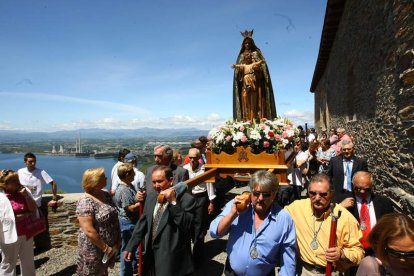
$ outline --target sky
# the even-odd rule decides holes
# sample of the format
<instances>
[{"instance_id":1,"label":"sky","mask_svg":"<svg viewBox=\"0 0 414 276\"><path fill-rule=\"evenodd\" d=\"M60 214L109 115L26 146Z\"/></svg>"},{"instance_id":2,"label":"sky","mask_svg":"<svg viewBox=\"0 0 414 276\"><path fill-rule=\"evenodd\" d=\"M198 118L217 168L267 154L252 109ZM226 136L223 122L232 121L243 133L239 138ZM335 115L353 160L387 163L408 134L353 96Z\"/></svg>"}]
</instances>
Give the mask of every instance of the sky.
<instances>
[{"instance_id":1,"label":"sky","mask_svg":"<svg viewBox=\"0 0 414 276\"><path fill-rule=\"evenodd\" d=\"M272 81L278 116L286 117L298 124L308 123L312 126L314 119L314 94L309 91L318 53L327 0L169 0L137 1L81 0L41 1L1 0L0 5L0 130L51 131L80 129L84 128L131 129L143 127L174 128L194 127L208 130L232 118L232 96L233 70L231 66L236 60L242 41L241 31L254 29L253 38L265 57Z\"/></svg>"}]
</instances>

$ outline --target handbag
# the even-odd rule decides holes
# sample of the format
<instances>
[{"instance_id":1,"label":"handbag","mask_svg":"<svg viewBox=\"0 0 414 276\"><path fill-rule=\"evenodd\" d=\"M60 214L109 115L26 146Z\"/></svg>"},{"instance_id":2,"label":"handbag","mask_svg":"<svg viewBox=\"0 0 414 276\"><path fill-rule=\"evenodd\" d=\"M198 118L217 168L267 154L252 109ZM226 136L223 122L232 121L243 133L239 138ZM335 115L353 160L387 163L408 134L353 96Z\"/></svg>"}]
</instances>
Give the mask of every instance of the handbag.
<instances>
[{"instance_id":1,"label":"handbag","mask_svg":"<svg viewBox=\"0 0 414 276\"><path fill-rule=\"evenodd\" d=\"M35 215L28 217L25 222L25 231L27 239L29 239L45 231L46 231L47 227L46 223L46 219L45 217L41 212L37 211Z\"/></svg>"}]
</instances>

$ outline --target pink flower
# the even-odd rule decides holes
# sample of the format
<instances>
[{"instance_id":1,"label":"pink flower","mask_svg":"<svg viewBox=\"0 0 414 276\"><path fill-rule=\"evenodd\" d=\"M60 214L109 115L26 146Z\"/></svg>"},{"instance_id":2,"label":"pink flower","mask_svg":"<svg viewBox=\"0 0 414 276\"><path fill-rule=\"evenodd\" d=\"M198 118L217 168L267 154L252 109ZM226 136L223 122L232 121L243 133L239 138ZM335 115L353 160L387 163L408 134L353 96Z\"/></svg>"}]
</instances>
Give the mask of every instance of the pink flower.
<instances>
[{"instance_id":1,"label":"pink flower","mask_svg":"<svg viewBox=\"0 0 414 276\"><path fill-rule=\"evenodd\" d=\"M282 135L283 138L285 139L289 137L288 133L285 131L284 131Z\"/></svg>"},{"instance_id":2,"label":"pink flower","mask_svg":"<svg viewBox=\"0 0 414 276\"><path fill-rule=\"evenodd\" d=\"M248 139L244 134L241 138L241 142L244 143L245 143L249 140Z\"/></svg>"},{"instance_id":3,"label":"pink flower","mask_svg":"<svg viewBox=\"0 0 414 276\"><path fill-rule=\"evenodd\" d=\"M264 147L267 148L271 145L270 144L268 141L264 141L263 144Z\"/></svg>"},{"instance_id":4,"label":"pink flower","mask_svg":"<svg viewBox=\"0 0 414 276\"><path fill-rule=\"evenodd\" d=\"M240 125L239 130L243 132L245 129L245 127L244 126L241 126Z\"/></svg>"},{"instance_id":5,"label":"pink flower","mask_svg":"<svg viewBox=\"0 0 414 276\"><path fill-rule=\"evenodd\" d=\"M278 141L282 140L281 139L281 136L278 134L275 135L275 140Z\"/></svg>"},{"instance_id":6,"label":"pink flower","mask_svg":"<svg viewBox=\"0 0 414 276\"><path fill-rule=\"evenodd\" d=\"M229 136L225 136L227 137L225 138L227 142L230 142L232 140L232 136L228 135Z\"/></svg>"},{"instance_id":7,"label":"pink flower","mask_svg":"<svg viewBox=\"0 0 414 276\"><path fill-rule=\"evenodd\" d=\"M269 137L274 137L274 132L273 131L269 131L268 134Z\"/></svg>"},{"instance_id":8,"label":"pink flower","mask_svg":"<svg viewBox=\"0 0 414 276\"><path fill-rule=\"evenodd\" d=\"M286 125L282 128L285 130L290 130L291 126L290 128L290 125Z\"/></svg>"},{"instance_id":9,"label":"pink flower","mask_svg":"<svg viewBox=\"0 0 414 276\"><path fill-rule=\"evenodd\" d=\"M265 125L260 125L260 127L263 131L266 127Z\"/></svg>"}]
</instances>

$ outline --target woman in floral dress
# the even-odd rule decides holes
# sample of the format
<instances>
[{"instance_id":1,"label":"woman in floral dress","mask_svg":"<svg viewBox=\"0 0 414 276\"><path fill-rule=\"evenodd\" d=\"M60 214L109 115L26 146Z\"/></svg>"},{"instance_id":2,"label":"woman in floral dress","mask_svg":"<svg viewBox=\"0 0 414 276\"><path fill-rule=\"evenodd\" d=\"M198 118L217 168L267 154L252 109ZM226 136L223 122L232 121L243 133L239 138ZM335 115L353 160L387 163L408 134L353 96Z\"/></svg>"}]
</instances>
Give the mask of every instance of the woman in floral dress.
<instances>
[{"instance_id":1,"label":"woman in floral dress","mask_svg":"<svg viewBox=\"0 0 414 276\"><path fill-rule=\"evenodd\" d=\"M85 193L79 200L76 211L80 226L78 237L77 275L108 275L108 267L113 267L116 255L119 250L120 244L120 228L116 209L112 202L111 196L107 192L102 190L106 185L106 178L103 168L87 169L83 174L82 185ZM105 252L108 256L108 260L106 263L102 262Z\"/></svg>"}]
</instances>

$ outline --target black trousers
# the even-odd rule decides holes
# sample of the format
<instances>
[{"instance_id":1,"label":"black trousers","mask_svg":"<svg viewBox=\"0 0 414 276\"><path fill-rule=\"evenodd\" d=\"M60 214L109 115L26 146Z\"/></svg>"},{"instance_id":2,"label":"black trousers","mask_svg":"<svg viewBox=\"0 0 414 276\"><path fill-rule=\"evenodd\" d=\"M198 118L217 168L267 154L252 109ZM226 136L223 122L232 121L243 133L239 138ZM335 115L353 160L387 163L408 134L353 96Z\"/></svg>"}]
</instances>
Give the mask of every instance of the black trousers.
<instances>
[{"instance_id":1,"label":"black trousers","mask_svg":"<svg viewBox=\"0 0 414 276\"><path fill-rule=\"evenodd\" d=\"M207 232L208 210L209 201L208 196L206 191L201 195L197 196L193 195L195 199L196 203L195 211L194 216L192 233L193 247L193 255L194 265L197 267L201 266L204 259L204 238Z\"/></svg>"},{"instance_id":2,"label":"black trousers","mask_svg":"<svg viewBox=\"0 0 414 276\"><path fill-rule=\"evenodd\" d=\"M44 215L46 222L46 231L43 232L39 234L34 237L35 253L36 254L38 254L46 251L51 249L51 240L49 232L48 213L48 208L47 203L42 201L42 205L37 209Z\"/></svg>"}]
</instances>

